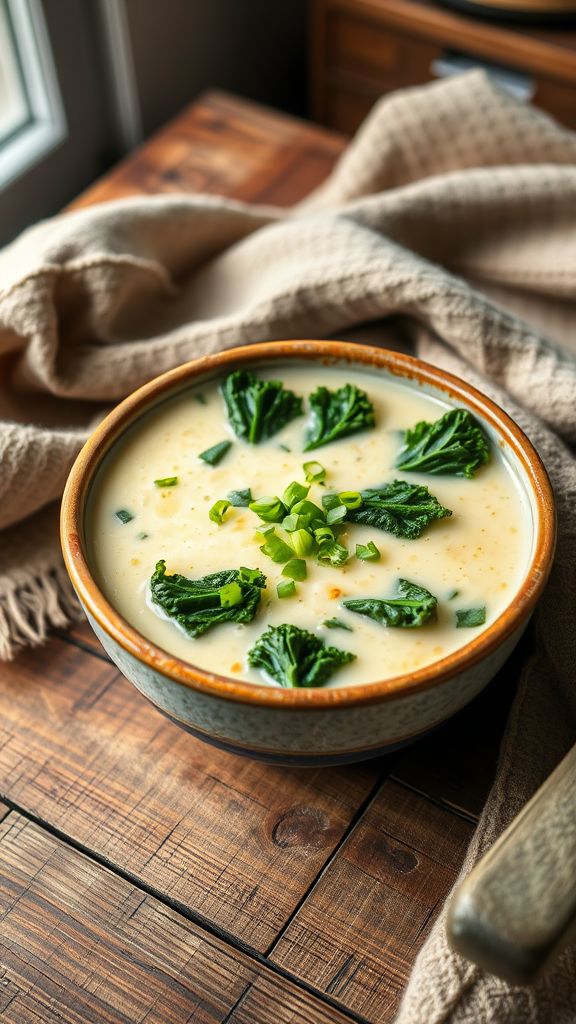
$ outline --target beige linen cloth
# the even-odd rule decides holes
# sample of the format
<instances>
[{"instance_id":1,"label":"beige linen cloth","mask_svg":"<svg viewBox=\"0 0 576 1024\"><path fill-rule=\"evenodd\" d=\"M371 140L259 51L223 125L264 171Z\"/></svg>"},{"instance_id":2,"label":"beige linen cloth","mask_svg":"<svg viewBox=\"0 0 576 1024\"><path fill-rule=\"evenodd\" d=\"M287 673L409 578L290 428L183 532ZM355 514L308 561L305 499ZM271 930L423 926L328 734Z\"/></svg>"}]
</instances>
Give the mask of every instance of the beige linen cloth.
<instances>
[{"instance_id":1,"label":"beige linen cloth","mask_svg":"<svg viewBox=\"0 0 576 1024\"><path fill-rule=\"evenodd\" d=\"M8 659L21 645L41 642L50 626L63 626L78 612L59 557L55 507L72 461L99 411L160 372L203 353L268 339L329 336L390 314L400 314L411 331L417 353L480 387L516 418L542 454L557 493L560 531L558 554L551 582L535 618L536 653L526 661L503 749L496 782L466 860L465 871L486 850L576 738L576 653L575 602L576 470L570 447L576 440L576 324L576 136L504 94L478 71L458 79L399 93L383 100L369 117L326 184L290 213L206 196L175 196L121 201L58 217L32 229L0 254L0 457L0 651ZM536 988L514 988L486 975L448 950L442 913L418 958L398 1018L399 1024L522 1022L559 1024L576 1021L576 957L571 949Z\"/></svg>"}]
</instances>

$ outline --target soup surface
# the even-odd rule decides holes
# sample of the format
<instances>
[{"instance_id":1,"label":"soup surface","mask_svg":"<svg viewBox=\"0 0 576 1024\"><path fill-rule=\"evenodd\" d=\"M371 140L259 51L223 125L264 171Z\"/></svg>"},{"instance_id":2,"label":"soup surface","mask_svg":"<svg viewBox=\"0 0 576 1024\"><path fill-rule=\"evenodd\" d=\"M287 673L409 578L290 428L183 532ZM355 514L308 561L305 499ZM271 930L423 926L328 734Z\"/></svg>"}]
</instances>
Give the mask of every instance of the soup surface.
<instances>
[{"instance_id":1,"label":"soup surface","mask_svg":"<svg viewBox=\"0 0 576 1024\"><path fill-rule=\"evenodd\" d=\"M218 381L186 390L140 419L106 457L93 485L87 521L91 563L98 581L109 601L129 623L158 646L190 663L223 675L268 685L261 672L248 666L247 653L268 625L290 623L316 633L324 642L355 654L357 659L339 669L326 685L340 687L394 677L434 662L477 637L504 610L520 584L530 558L533 530L529 503L497 445L493 444L490 461L471 478L403 472L393 466L405 430L421 420L435 421L451 406L377 372L290 364L256 371L259 377L281 379L287 387L306 399L319 384L334 389L351 382L367 392L374 407L377 426L304 454L307 413L295 419L273 437L255 446L238 439L230 428ZM312 557L307 560L308 575L292 597L279 599L275 590L283 569L260 551L257 516L248 507L230 508L221 526L209 519L209 509L231 491L250 488L254 498L282 494L291 480L304 481L303 462L317 460L326 470L325 486L312 483L309 498L320 505L323 492L361 490L398 479L425 485L453 515L431 523L417 540L402 539L375 528L347 523L339 541L350 549L351 557L342 567L318 565ZM193 640L150 601L149 581L158 560L165 559L167 571L193 578L242 566L260 569L268 578L258 613L250 624L223 623ZM415 629L391 628L343 608L343 598L385 598L395 595L399 577L426 587L438 600L437 620ZM486 606L486 623L476 628L456 628L456 611ZM228 438L234 444L217 466L199 460L199 453ZM381 553L380 561L362 561L354 556L355 546L373 541ZM337 617L353 631L325 627L324 621ZM158 487L153 481L176 476L176 486ZM133 517L123 524L115 513L128 509Z\"/></svg>"}]
</instances>

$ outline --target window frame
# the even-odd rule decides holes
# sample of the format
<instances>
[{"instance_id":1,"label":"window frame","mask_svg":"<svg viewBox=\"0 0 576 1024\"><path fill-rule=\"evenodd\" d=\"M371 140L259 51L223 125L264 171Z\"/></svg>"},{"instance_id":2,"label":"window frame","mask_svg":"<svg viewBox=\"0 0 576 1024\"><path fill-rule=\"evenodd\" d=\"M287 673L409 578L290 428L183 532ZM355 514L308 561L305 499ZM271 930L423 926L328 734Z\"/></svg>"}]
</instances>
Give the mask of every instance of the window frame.
<instances>
[{"instance_id":1,"label":"window frame","mask_svg":"<svg viewBox=\"0 0 576 1024\"><path fill-rule=\"evenodd\" d=\"M0 188L6 187L44 157L67 137L67 125L43 11L39 0L5 0L5 6L15 42L15 56L18 61L30 112L29 118L0 143Z\"/></svg>"}]
</instances>

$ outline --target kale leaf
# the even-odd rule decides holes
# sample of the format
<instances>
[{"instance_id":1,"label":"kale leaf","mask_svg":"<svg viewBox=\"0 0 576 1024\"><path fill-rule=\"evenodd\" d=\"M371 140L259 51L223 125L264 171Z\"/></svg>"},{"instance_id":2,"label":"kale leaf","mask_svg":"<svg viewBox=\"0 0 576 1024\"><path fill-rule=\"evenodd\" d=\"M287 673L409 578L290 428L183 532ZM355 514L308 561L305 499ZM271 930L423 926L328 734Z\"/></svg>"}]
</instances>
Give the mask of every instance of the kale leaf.
<instances>
[{"instance_id":1,"label":"kale leaf","mask_svg":"<svg viewBox=\"0 0 576 1024\"><path fill-rule=\"evenodd\" d=\"M253 372L245 370L237 370L226 376L221 388L230 423L237 436L251 443L255 444L275 434L294 418L302 414L302 399L291 391L284 389L282 382L275 380L259 380Z\"/></svg>"},{"instance_id":2,"label":"kale leaf","mask_svg":"<svg viewBox=\"0 0 576 1024\"><path fill-rule=\"evenodd\" d=\"M471 413L463 409L452 409L434 422L421 421L413 428L405 432L403 445L397 457L395 465L402 470L434 474L449 474L472 478L479 466L487 462L490 456L490 442L484 429Z\"/></svg>"},{"instance_id":3,"label":"kale leaf","mask_svg":"<svg viewBox=\"0 0 576 1024\"><path fill-rule=\"evenodd\" d=\"M485 624L486 618L486 606L466 609L456 611L456 628L477 627Z\"/></svg>"},{"instance_id":4,"label":"kale leaf","mask_svg":"<svg viewBox=\"0 0 576 1024\"><path fill-rule=\"evenodd\" d=\"M369 526L386 531L402 538L414 539L419 537L423 531L433 520L452 515L451 510L444 508L426 486L411 484L399 479L378 488L367 489L360 492L363 504L354 508L347 508L345 521ZM329 494L322 497L324 507L330 509L339 501L338 495Z\"/></svg>"},{"instance_id":5,"label":"kale leaf","mask_svg":"<svg viewBox=\"0 0 576 1024\"><path fill-rule=\"evenodd\" d=\"M282 687L315 687L323 685L339 667L355 659L356 655L327 645L314 634L291 624L283 624L276 627L270 625L248 653L248 661L251 666L261 669Z\"/></svg>"},{"instance_id":6,"label":"kale leaf","mask_svg":"<svg viewBox=\"0 0 576 1024\"><path fill-rule=\"evenodd\" d=\"M366 393L354 385L348 383L334 392L322 386L318 387L310 397L310 404L312 412L312 422L306 438L305 452L311 450L375 425L374 409Z\"/></svg>"},{"instance_id":7,"label":"kale leaf","mask_svg":"<svg viewBox=\"0 0 576 1024\"><path fill-rule=\"evenodd\" d=\"M384 600L364 598L343 600L343 605L349 610L370 617L380 624L393 627L412 628L419 627L436 618L437 598L424 588L405 579L399 579L398 584L398 596Z\"/></svg>"},{"instance_id":8,"label":"kale leaf","mask_svg":"<svg viewBox=\"0 0 576 1024\"><path fill-rule=\"evenodd\" d=\"M217 572L197 579L191 579L179 574L167 575L165 560L159 560L150 581L151 598L168 616L179 624L190 637L197 638L214 626L224 622L246 623L252 621L260 604L261 590L266 585L266 577L258 571L243 568Z\"/></svg>"}]
</instances>

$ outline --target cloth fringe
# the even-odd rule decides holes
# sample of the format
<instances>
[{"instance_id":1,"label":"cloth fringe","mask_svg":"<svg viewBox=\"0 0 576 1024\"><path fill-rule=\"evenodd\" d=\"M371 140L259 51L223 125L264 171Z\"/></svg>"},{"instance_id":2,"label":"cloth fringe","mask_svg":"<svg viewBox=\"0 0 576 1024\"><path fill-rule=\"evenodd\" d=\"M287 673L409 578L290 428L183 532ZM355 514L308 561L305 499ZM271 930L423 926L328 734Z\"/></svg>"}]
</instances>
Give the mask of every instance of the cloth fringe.
<instances>
[{"instance_id":1,"label":"cloth fringe","mask_svg":"<svg viewBox=\"0 0 576 1024\"><path fill-rule=\"evenodd\" d=\"M27 571L16 584L5 579L0 587L0 660L12 660L22 647L39 645L45 641L50 630L56 628L65 628L82 618L82 610L70 583L64 566L54 566L38 574Z\"/></svg>"}]
</instances>

